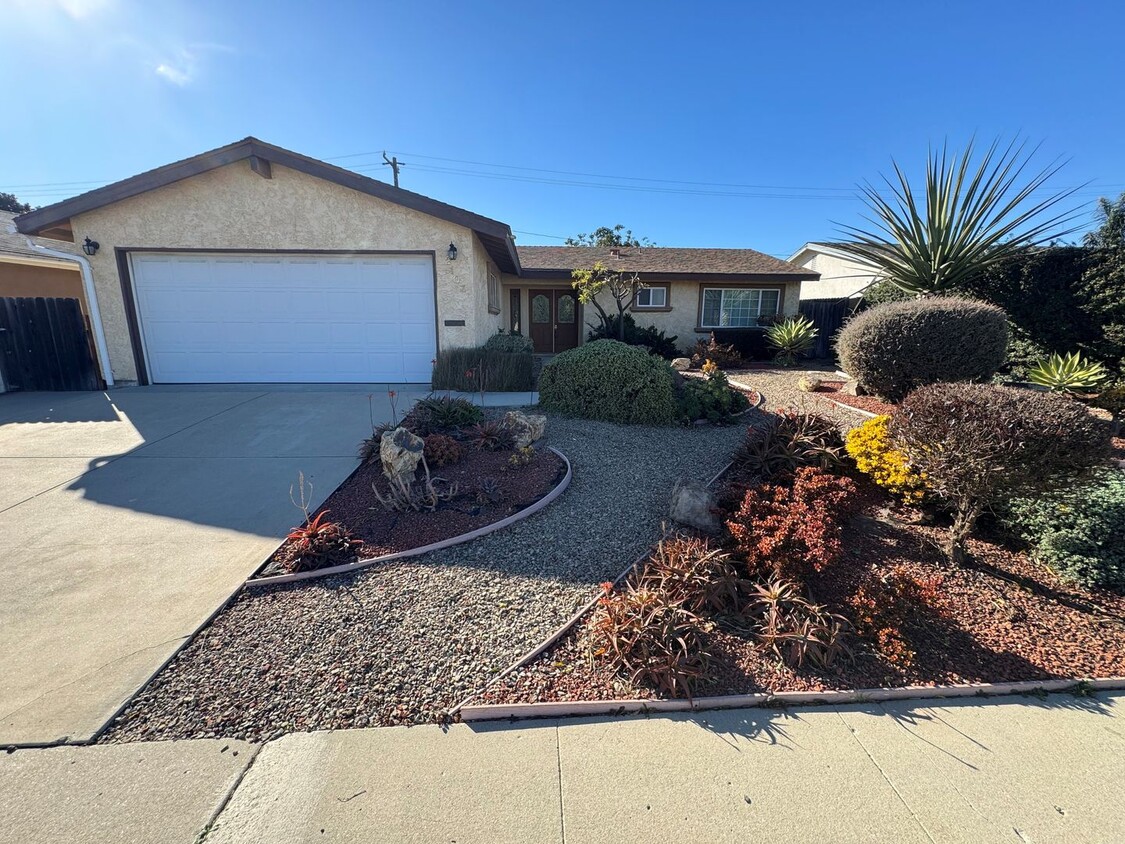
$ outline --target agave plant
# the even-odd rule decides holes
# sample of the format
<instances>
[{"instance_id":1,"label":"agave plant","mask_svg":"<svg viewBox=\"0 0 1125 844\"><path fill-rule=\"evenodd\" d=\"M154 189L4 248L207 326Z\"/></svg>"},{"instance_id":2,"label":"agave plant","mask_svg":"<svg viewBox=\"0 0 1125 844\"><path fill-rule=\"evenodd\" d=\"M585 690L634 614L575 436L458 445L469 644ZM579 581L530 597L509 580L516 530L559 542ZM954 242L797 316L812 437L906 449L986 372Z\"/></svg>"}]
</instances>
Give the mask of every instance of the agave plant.
<instances>
[{"instance_id":1,"label":"agave plant","mask_svg":"<svg viewBox=\"0 0 1125 844\"><path fill-rule=\"evenodd\" d=\"M878 276L915 295L953 290L988 267L1029 246L1041 244L1073 232L1077 229L1058 230L1077 218L1074 210L1035 220L1070 196L1077 188L1061 191L1040 200L1033 198L1058 171L1062 165L1051 165L1024 182L1023 175L1035 150L1024 155L1026 144L1013 141L1001 153L999 141L993 142L974 168L972 142L960 157L951 157L945 148L928 156L923 197L917 197L899 165L892 162L898 183L885 177L886 189L878 189L869 183L860 188L861 197L873 214L874 231L845 225L841 228L853 242L836 244L839 249L876 268Z\"/></svg>"},{"instance_id":2,"label":"agave plant","mask_svg":"<svg viewBox=\"0 0 1125 844\"><path fill-rule=\"evenodd\" d=\"M812 350L819 332L808 317L798 316L788 318L771 326L765 333L767 342L775 349L777 362L785 366L793 365L799 356Z\"/></svg>"},{"instance_id":3,"label":"agave plant","mask_svg":"<svg viewBox=\"0 0 1125 844\"><path fill-rule=\"evenodd\" d=\"M1029 370L1028 377L1031 382L1054 391L1087 391L1095 388L1108 377L1108 371L1101 363L1088 361L1076 351L1065 356L1056 353L1039 362Z\"/></svg>"}]
</instances>

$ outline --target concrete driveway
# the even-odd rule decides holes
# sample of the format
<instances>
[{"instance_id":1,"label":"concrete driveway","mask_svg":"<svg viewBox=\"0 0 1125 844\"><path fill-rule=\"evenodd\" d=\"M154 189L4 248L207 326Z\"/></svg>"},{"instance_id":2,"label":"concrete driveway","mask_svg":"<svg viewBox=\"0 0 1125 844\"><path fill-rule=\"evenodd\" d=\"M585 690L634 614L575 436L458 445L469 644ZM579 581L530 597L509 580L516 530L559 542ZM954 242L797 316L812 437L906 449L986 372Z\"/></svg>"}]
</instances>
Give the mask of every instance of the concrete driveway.
<instances>
[{"instance_id":1,"label":"concrete driveway","mask_svg":"<svg viewBox=\"0 0 1125 844\"><path fill-rule=\"evenodd\" d=\"M106 393L37 393L0 395L0 571L6 592L0 614L0 745L89 740L268 555L300 517L288 493L300 470L314 484L313 501L319 503L356 467L356 445L370 430L368 396L373 394L377 422L391 417L385 385L357 387L128 387ZM399 414L424 393L412 388L399 388Z\"/></svg>"}]
</instances>

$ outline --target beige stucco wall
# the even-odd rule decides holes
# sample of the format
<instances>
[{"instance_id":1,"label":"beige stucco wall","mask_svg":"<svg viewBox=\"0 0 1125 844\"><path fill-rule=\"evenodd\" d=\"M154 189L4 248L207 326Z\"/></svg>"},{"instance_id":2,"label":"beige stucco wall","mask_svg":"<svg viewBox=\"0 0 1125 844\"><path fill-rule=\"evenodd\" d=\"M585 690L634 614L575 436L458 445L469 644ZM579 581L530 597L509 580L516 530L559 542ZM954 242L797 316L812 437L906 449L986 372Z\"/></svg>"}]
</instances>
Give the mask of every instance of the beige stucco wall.
<instances>
[{"instance_id":1,"label":"beige stucco wall","mask_svg":"<svg viewBox=\"0 0 1125 844\"><path fill-rule=\"evenodd\" d=\"M792 262L821 274L821 279L814 281L802 282L800 299L842 298L856 296L876 279L871 268L860 263L835 256L809 250L806 250Z\"/></svg>"},{"instance_id":2,"label":"beige stucco wall","mask_svg":"<svg viewBox=\"0 0 1125 844\"><path fill-rule=\"evenodd\" d=\"M709 331L697 330L701 282L669 278L656 278L645 279L652 283L669 283L669 311L631 311L638 326L653 325L668 336L677 336L676 344L683 351L690 350L699 339L706 337ZM529 297L525 290L535 287L570 288L569 277L546 281L532 281L505 274L502 279L504 290L502 297L503 325L509 326L509 300L508 291L511 286L522 287L520 325L527 335ZM775 282L765 280L751 284L746 282L731 282L729 286L752 286L782 289L781 313L792 316L798 312L801 289L801 282L781 280ZM597 314L593 306L586 306L581 316L583 321L582 340L589 331L589 324L598 324ZM616 313L616 302L606 293L602 293L597 300L609 314ZM723 282L706 282L706 287L723 287Z\"/></svg>"},{"instance_id":3,"label":"beige stucco wall","mask_svg":"<svg viewBox=\"0 0 1125 844\"><path fill-rule=\"evenodd\" d=\"M41 297L74 298L79 300L83 313L87 311L80 267L77 262L39 263L23 263L0 260L0 297Z\"/></svg>"},{"instance_id":4,"label":"beige stucco wall","mask_svg":"<svg viewBox=\"0 0 1125 844\"><path fill-rule=\"evenodd\" d=\"M253 174L247 161L240 161L75 217L72 224L76 243L88 236L102 245L90 260L115 380L130 381L137 379L116 263L115 247L299 250L303 249L346 250L429 251L436 253L437 321L439 348L474 345L496 330L500 317L487 318L483 247L471 230L294 170L273 164L271 180ZM451 240L459 248L458 260L449 262L445 254ZM446 319L466 321L463 327L444 326Z\"/></svg>"}]
</instances>

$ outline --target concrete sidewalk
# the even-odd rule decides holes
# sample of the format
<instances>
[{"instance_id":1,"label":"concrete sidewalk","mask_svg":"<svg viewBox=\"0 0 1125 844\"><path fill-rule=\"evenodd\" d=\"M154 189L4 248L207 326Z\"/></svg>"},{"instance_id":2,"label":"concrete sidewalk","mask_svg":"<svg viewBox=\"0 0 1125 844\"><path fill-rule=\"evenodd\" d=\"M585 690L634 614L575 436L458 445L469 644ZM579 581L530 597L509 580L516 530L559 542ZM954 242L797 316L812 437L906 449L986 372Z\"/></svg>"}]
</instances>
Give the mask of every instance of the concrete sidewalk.
<instances>
[{"instance_id":1,"label":"concrete sidewalk","mask_svg":"<svg viewBox=\"0 0 1125 844\"><path fill-rule=\"evenodd\" d=\"M396 728L289 735L258 750L233 742L187 742L20 751L0 759L0 816L17 819L5 832L18 841L190 842L203 829L205 842L499 842L590 844L594 842L986 842L1125 841L1120 785L1125 779L1125 693L1103 693L1089 699L1066 696L799 708L781 712L752 709L669 717L531 722L515 725ZM194 776L182 776L166 758L178 756ZM167 767L168 781L152 782L161 764ZM57 799L68 786L75 789L69 802ZM168 818L156 834L154 818Z\"/></svg>"}]
</instances>

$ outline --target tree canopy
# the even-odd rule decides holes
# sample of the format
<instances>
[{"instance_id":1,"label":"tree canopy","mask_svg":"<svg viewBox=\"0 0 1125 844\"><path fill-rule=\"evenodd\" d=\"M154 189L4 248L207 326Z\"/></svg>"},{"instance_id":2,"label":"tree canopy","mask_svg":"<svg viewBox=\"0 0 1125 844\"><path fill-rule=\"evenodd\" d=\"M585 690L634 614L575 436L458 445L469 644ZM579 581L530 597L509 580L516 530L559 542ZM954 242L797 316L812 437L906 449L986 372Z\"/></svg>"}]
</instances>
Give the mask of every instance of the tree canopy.
<instances>
[{"instance_id":1,"label":"tree canopy","mask_svg":"<svg viewBox=\"0 0 1125 844\"><path fill-rule=\"evenodd\" d=\"M575 237L567 238L565 242L567 246L623 247L644 247L657 245L645 237L634 237L632 230L625 228L621 223L612 227L602 226L597 228L591 233L580 233Z\"/></svg>"},{"instance_id":2,"label":"tree canopy","mask_svg":"<svg viewBox=\"0 0 1125 844\"><path fill-rule=\"evenodd\" d=\"M0 210L19 214L26 213L32 210L31 204L21 202L14 194L5 192L0 192Z\"/></svg>"}]
</instances>

